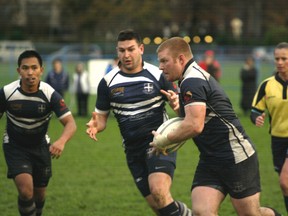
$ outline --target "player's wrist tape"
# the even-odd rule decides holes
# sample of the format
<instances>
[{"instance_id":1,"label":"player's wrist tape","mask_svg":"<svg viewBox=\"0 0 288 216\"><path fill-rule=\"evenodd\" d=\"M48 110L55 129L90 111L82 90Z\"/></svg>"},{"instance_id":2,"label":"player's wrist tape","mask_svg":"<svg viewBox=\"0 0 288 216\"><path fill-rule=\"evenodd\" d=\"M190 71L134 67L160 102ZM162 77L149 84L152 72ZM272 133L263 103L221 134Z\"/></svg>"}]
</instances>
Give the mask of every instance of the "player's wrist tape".
<instances>
[{"instance_id":1,"label":"player's wrist tape","mask_svg":"<svg viewBox=\"0 0 288 216\"><path fill-rule=\"evenodd\" d=\"M169 139L168 140L167 135L157 134L159 135L155 136L153 142L155 143L158 148L164 148L169 144L171 143Z\"/></svg>"}]
</instances>

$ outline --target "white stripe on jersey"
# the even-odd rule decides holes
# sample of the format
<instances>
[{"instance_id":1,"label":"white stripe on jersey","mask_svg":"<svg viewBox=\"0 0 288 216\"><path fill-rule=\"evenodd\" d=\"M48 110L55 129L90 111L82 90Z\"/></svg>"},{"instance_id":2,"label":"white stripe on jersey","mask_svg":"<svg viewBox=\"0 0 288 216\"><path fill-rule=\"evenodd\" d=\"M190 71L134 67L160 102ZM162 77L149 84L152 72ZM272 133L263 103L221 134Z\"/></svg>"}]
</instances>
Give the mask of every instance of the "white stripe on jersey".
<instances>
[{"instance_id":1,"label":"white stripe on jersey","mask_svg":"<svg viewBox=\"0 0 288 216\"><path fill-rule=\"evenodd\" d=\"M133 103L120 104L122 103L116 103L112 102L111 105L111 106L119 108L123 108L132 109L139 108L139 107L148 105L153 103L159 100L161 100L162 97L160 96L156 96L158 97L155 97L149 100L139 102L135 103L131 104Z\"/></svg>"},{"instance_id":2,"label":"white stripe on jersey","mask_svg":"<svg viewBox=\"0 0 288 216\"><path fill-rule=\"evenodd\" d=\"M239 163L245 160L249 157L253 155L255 152L255 150L249 141L250 140L245 139L241 132L232 124L228 124L224 119L220 117L219 119L224 123L229 130L229 143L232 150L232 152L234 156L235 164ZM205 123L205 124L209 121L214 117L217 116L214 112L210 112L208 116L206 116Z\"/></svg>"},{"instance_id":3,"label":"white stripe on jersey","mask_svg":"<svg viewBox=\"0 0 288 216\"><path fill-rule=\"evenodd\" d=\"M145 62L144 61L143 69L147 69L151 75L152 75L156 78L155 79L159 81L160 77L161 77L162 71L157 67L149 63ZM119 67L114 68L114 69L104 76L105 82L106 80L107 85L110 85L107 87L112 87L110 86L115 84L113 82L115 79L110 83L111 81L114 77L117 74L117 76L119 75L118 72L120 71ZM143 77L145 79L138 80L134 80L127 78L129 77L123 77L122 75L122 82L127 83L125 82L136 81L147 81L147 78ZM153 81L152 81L148 79L149 82L155 82ZM117 79L118 82L116 84L121 82L118 81L118 80L118 76ZM129 79L130 81L126 80Z\"/></svg>"},{"instance_id":4,"label":"white stripe on jersey","mask_svg":"<svg viewBox=\"0 0 288 216\"><path fill-rule=\"evenodd\" d=\"M163 102L164 101L161 101L157 103L152 106L149 107L145 109L140 109L133 111L127 111L121 110L114 108L114 111L113 109L114 113L115 113L123 115L134 115L146 112L155 108L160 107Z\"/></svg>"},{"instance_id":5,"label":"white stripe on jersey","mask_svg":"<svg viewBox=\"0 0 288 216\"><path fill-rule=\"evenodd\" d=\"M33 129L42 126L47 120L51 118L52 114L52 112L50 115L46 115L44 119L43 117L41 121L38 120L40 120L39 118L35 119L22 118L18 118L12 115L7 110L6 114L9 119L10 119L13 124L19 127L27 129ZM21 121L23 122L20 122ZM34 124L31 124L32 123Z\"/></svg>"},{"instance_id":6,"label":"white stripe on jersey","mask_svg":"<svg viewBox=\"0 0 288 216\"><path fill-rule=\"evenodd\" d=\"M148 82L152 83L154 81L150 79L149 79L146 77L142 76L136 77L132 77L122 76L121 74L117 74L117 79L113 79L111 83L109 85L110 87L114 85L116 85L120 83L138 82L139 81Z\"/></svg>"},{"instance_id":7,"label":"white stripe on jersey","mask_svg":"<svg viewBox=\"0 0 288 216\"><path fill-rule=\"evenodd\" d=\"M18 91L16 91L9 99L9 101L22 100L32 101L45 103L47 102L42 99L38 97L36 97L28 96L24 95Z\"/></svg>"},{"instance_id":8,"label":"white stripe on jersey","mask_svg":"<svg viewBox=\"0 0 288 216\"><path fill-rule=\"evenodd\" d=\"M187 69L185 73L184 72L185 79L190 78L198 78L204 80L209 80L209 79L211 75L200 67L196 62L193 62ZM193 70L193 72L190 71ZM189 73L187 72L188 70L189 72Z\"/></svg>"}]
</instances>

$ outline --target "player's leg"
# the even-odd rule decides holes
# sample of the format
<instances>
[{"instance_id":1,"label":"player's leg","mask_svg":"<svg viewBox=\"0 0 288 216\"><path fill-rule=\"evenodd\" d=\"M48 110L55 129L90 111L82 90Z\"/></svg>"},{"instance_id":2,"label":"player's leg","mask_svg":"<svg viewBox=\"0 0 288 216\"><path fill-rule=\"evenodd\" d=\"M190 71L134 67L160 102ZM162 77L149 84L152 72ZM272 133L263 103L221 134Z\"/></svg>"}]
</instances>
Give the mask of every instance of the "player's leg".
<instances>
[{"instance_id":1,"label":"player's leg","mask_svg":"<svg viewBox=\"0 0 288 216\"><path fill-rule=\"evenodd\" d=\"M231 198L232 203L237 213L237 215L242 216L252 215L255 216L282 216L278 212L271 208L267 207L260 207L260 194L259 192L255 194L241 199L237 199Z\"/></svg>"},{"instance_id":2,"label":"player's leg","mask_svg":"<svg viewBox=\"0 0 288 216\"><path fill-rule=\"evenodd\" d=\"M132 151L126 150L126 161L131 174L137 187L141 194L145 199L150 207L156 215L159 215L158 208L154 199L150 192L148 180L148 169L146 165L145 157L146 155L146 151L143 152L143 154L140 154Z\"/></svg>"},{"instance_id":3,"label":"player's leg","mask_svg":"<svg viewBox=\"0 0 288 216\"><path fill-rule=\"evenodd\" d=\"M149 175L148 180L150 188L150 191L152 195L154 198L154 200L157 204L158 208L162 208L174 201L170 192L170 190L172 182L171 178L168 174L160 172L156 172Z\"/></svg>"},{"instance_id":4,"label":"player's leg","mask_svg":"<svg viewBox=\"0 0 288 216\"><path fill-rule=\"evenodd\" d=\"M219 190L209 186L197 186L192 189L191 197L192 203L193 209L192 207L193 212L193 216L217 216L218 214L218 210L221 204L225 198L225 195Z\"/></svg>"},{"instance_id":5,"label":"player's leg","mask_svg":"<svg viewBox=\"0 0 288 216\"><path fill-rule=\"evenodd\" d=\"M32 163L26 158L29 158L29 154L26 149L14 143L10 141L11 142L3 143L3 149L5 158L8 169L7 177L13 179L18 192L18 208L20 215L30 215L34 216L36 210L34 201L33 196L33 188L32 167ZM8 140L10 139L5 139Z\"/></svg>"},{"instance_id":6,"label":"player's leg","mask_svg":"<svg viewBox=\"0 0 288 216\"><path fill-rule=\"evenodd\" d=\"M288 155L288 139L286 138L271 137L271 146L273 159L273 163L275 170L279 175L279 182L282 193L283 195L287 214L288 212L288 182L287 184L288 178L288 163L287 159Z\"/></svg>"},{"instance_id":7,"label":"player's leg","mask_svg":"<svg viewBox=\"0 0 288 216\"><path fill-rule=\"evenodd\" d=\"M44 207L46 195L46 187L35 187L34 190L34 196L36 207L36 216L41 216L42 214L43 209Z\"/></svg>"},{"instance_id":8,"label":"player's leg","mask_svg":"<svg viewBox=\"0 0 288 216\"><path fill-rule=\"evenodd\" d=\"M153 196L150 194L145 197L145 198L147 202L150 207L155 213L156 215L160 215L159 210L158 212L158 207L155 201Z\"/></svg>"},{"instance_id":9,"label":"player's leg","mask_svg":"<svg viewBox=\"0 0 288 216\"><path fill-rule=\"evenodd\" d=\"M225 183L231 198L231 201L238 215L241 216L253 215L254 216L275 216L273 215L279 216L280 214L271 208L267 207L260 207L260 193L261 189L260 184L260 178L258 160L256 152L254 155L243 161L238 164L235 164L226 169L225 170L226 174L226 178L223 177L222 179Z\"/></svg>"},{"instance_id":10,"label":"player's leg","mask_svg":"<svg viewBox=\"0 0 288 216\"><path fill-rule=\"evenodd\" d=\"M175 201L172 197L170 190L172 183L172 179L174 174L176 158L176 152L168 155L155 155L155 154L147 156L147 164L149 171L149 175L148 179L150 191L153 198L158 208L160 215L171 216L191 216L191 210L187 208L185 204L179 201Z\"/></svg>"},{"instance_id":11,"label":"player's leg","mask_svg":"<svg viewBox=\"0 0 288 216\"><path fill-rule=\"evenodd\" d=\"M284 200L287 213L288 211L288 158L286 158L279 177L279 181L283 196L284 196Z\"/></svg>"},{"instance_id":12,"label":"player's leg","mask_svg":"<svg viewBox=\"0 0 288 216\"><path fill-rule=\"evenodd\" d=\"M17 175L14 179L15 184L18 191L18 209L21 216L32 216L36 215L36 208L33 196L33 179L31 175L31 174L26 173L22 173L22 174Z\"/></svg>"},{"instance_id":13,"label":"player's leg","mask_svg":"<svg viewBox=\"0 0 288 216\"><path fill-rule=\"evenodd\" d=\"M200 161L196 168L192 185L192 189L191 196L193 216L214 216L218 215L218 210L221 204L225 198L227 194L222 183L221 179L219 180L218 172L216 172L224 166L215 166L211 163L207 163L204 161Z\"/></svg>"},{"instance_id":14,"label":"player's leg","mask_svg":"<svg viewBox=\"0 0 288 216\"><path fill-rule=\"evenodd\" d=\"M49 145L45 144L38 147L38 148L33 151L33 159L32 161L34 165L33 175L34 197L35 202L36 206L36 216L41 216L44 207L46 195L46 189L48 185L50 179L52 175L51 160L51 156L49 150Z\"/></svg>"}]
</instances>

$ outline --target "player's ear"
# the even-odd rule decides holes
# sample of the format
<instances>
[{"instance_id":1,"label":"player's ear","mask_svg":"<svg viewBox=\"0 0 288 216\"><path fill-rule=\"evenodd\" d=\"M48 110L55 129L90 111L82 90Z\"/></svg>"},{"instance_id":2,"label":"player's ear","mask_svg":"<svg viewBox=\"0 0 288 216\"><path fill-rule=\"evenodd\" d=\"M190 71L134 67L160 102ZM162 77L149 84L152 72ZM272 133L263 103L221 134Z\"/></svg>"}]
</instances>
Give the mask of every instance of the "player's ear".
<instances>
[{"instance_id":1,"label":"player's ear","mask_svg":"<svg viewBox=\"0 0 288 216\"><path fill-rule=\"evenodd\" d=\"M42 65L40 68L40 75L43 75L44 69L44 67Z\"/></svg>"},{"instance_id":2,"label":"player's ear","mask_svg":"<svg viewBox=\"0 0 288 216\"><path fill-rule=\"evenodd\" d=\"M181 53L178 57L179 61L181 64L182 65L186 64L185 63L185 56L182 54Z\"/></svg>"},{"instance_id":3,"label":"player's ear","mask_svg":"<svg viewBox=\"0 0 288 216\"><path fill-rule=\"evenodd\" d=\"M144 53L144 44L140 44L139 47L140 51L143 56Z\"/></svg>"}]
</instances>

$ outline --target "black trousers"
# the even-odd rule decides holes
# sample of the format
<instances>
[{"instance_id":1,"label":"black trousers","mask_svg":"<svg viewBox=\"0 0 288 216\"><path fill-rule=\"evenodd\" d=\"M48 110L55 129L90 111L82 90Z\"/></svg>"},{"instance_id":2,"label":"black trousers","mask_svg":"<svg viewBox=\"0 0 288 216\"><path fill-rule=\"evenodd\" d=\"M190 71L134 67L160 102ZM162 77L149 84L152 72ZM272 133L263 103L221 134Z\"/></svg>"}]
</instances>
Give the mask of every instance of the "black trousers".
<instances>
[{"instance_id":1,"label":"black trousers","mask_svg":"<svg viewBox=\"0 0 288 216\"><path fill-rule=\"evenodd\" d=\"M88 98L89 94L87 93L77 93L76 95L77 105L78 113L77 111L78 116L87 116L88 106Z\"/></svg>"}]
</instances>

